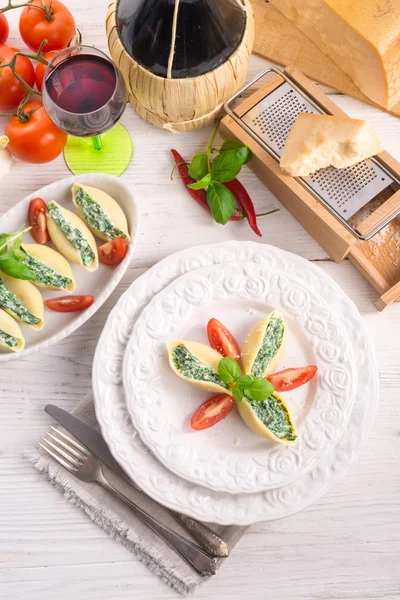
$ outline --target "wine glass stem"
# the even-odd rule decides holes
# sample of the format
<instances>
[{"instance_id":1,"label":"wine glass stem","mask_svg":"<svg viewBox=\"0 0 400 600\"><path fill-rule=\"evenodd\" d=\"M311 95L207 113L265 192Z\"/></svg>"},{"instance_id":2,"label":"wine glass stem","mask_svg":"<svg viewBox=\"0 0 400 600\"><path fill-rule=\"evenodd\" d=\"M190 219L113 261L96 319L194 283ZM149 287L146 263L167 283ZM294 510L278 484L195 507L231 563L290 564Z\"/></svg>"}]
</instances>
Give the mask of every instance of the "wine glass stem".
<instances>
[{"instance_id":1,"label":"wine glass stem","mask_svg":"<svg viewBox=\"0 0 400 600\"><path fill-rule=\"evenodd\" d=\"M100 134L96 136L94 136L91 138L93 146L96 150L102 150L103 147Z\"/></svg>"}]
</instances>

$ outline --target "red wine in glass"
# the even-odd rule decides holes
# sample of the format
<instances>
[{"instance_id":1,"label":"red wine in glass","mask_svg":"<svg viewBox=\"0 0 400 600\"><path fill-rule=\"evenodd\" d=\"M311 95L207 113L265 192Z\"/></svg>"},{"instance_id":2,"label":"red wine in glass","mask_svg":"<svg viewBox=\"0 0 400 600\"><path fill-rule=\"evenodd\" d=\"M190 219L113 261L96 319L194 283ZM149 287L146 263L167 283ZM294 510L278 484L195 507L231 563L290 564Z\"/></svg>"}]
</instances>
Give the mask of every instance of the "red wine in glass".
<instances>
[{"instance_id":1,"label":"red wine in glass","mask_svg":"<svg viewBox=\"0 0 400 600\"><path fill-rule=\"evenodd\" d=\"M59 128L72 135L80 137L96 136L110 129L120 118L125 108L127 99L126 89L120 73L108 58L97 53L86 53L83 47L77 54L73 50L60 60L53 63L45 79L44 105L49 115Z\"/></svg>"}]
</instances>

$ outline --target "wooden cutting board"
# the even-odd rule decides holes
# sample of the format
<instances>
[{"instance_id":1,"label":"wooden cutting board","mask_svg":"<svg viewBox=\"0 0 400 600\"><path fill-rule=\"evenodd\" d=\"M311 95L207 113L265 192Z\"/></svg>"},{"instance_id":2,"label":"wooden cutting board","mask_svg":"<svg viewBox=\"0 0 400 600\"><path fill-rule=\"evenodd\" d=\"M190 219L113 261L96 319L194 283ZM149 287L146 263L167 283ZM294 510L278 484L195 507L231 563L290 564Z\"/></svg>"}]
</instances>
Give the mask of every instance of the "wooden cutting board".
<instances>
[{"instance_id":1,"label":"wooden cutting board","mask_svg":"<svg viewBox=\"0 0 400 600\"><path fill-rule=\"evenodd\" d=\"M348 76L337 67L333 61L327 56L309 39L277 10L264 0L251 0L254 12L256 31L255 42L253 51L258 55L284 66L294 66L310 78L328 86L338 91L354 97L384 110L384 108L372 102L359 90ZM389 112L400 117L400 102Z\"/></svg>"}]
</instances>

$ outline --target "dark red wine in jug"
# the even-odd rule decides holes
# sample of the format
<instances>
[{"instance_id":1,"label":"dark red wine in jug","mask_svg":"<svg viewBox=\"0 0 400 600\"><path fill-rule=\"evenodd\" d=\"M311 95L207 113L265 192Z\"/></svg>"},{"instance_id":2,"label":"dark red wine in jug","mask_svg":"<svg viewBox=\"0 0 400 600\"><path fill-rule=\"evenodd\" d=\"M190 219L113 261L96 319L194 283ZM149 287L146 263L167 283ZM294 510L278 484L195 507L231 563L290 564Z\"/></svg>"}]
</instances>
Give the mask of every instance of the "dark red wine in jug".
<instances>
[{"instance_id":1,"label":"dark red wine in jug","mask_svg":"<svg viewBox=\"0 0 400 600\"><path fill-rule=\"evenodd\" d=\"M236 0L180 0L177 14L175 44L172 67L172 78L194 77L209 72L224 63L240 44L245 30L246 18L243 9ZM117 12L117 24L120 37L128 53L142 66L156 75L166 77L171 46L175 0L119 0Z\"/></svg>"}]
</instances>

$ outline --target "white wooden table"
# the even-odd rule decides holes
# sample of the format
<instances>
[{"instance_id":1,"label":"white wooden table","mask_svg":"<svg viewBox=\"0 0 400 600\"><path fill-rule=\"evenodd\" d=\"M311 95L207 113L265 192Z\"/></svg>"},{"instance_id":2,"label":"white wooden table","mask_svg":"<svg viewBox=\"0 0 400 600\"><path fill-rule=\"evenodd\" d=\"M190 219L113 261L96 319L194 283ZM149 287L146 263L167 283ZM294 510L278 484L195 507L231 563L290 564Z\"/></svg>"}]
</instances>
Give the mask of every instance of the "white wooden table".
<instances>
[{"instance_id":1,"label":"white wooden table","mask_svg":"<svg viewBox=\"0 0 400 600\"><path fill-rule=\"evenodd\" d=\"M131 555L99 529L83 513L66 502L22 457L24 450L34 445L51 421L42 409L49 401L70 410L91 387L91 366L96 344L109 311L129 284L160 259L187 246L231 239L244 240L257 239L245 222L218 226L187 196L180 183L169 179L172 164L169 148L176 147L187 158L205 146L209 130L178 136L158 130L139 119L129 105L122 119L131 133L135 146L134 160L122 178L131 188L140 208L141 226L135 256L121 284L97 314L69 338L41 353L3 366L0 372L0 594L1 600L70 600L174 599L178 597ZM357 305L366 320L375 344L381 380L381 403L367 448L345 479L311 508L284 520L258 525L250 530L218 575L195 595L203 600L284 598L288 600L399 599L400 501L400 304L392 305L379 315L371 305L377 294L348 262L336 265L282 206L280 212L259 222L264 241L312 260L336 280ZM1 181L0 206L1 214L34 190L70 174L62 158L43 166L15 163L9 176ZM388 150L399 160L400 120L337 93L333 99L352 116L369 119ZM84 42L106 50L105 26L106 0L66 0L83 34ZM241 176L260 212L279 206L278 201L246 168ZM18 10L11 15L12 29L9 42L20 48L17 25ZM259 58L252 58L250 74L254 74L267 64Z\"/></svg>"}]
</instances>

